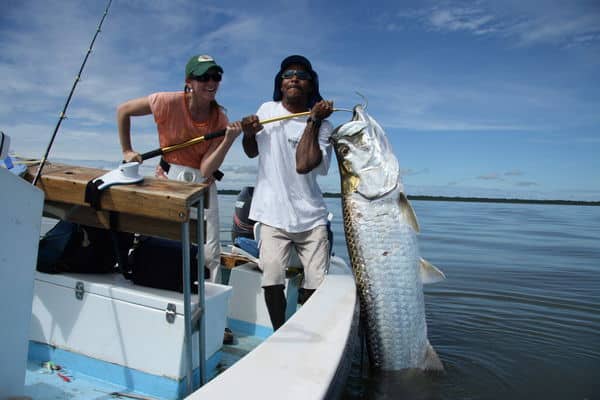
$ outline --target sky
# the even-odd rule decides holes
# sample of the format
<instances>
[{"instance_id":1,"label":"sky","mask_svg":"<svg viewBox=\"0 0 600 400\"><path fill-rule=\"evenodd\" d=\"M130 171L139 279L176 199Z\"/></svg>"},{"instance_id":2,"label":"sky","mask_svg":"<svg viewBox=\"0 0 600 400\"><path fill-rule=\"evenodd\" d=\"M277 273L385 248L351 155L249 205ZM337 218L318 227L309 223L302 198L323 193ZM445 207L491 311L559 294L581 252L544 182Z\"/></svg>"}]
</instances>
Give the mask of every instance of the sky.
<instances>
[{"instance_id":1,"label":"sky","mask_svg":"<svg viewBox=\"0 0 600 400\"><path fill-rule=\"evenodd\" d=\"M375 1L371 2L327 1L277 1L113 0L87 61L49 155L49 160L68 160L107 169L117 168L121 158L116 125L116 108L122 102L156 92L182 90L186 61L194 54L210 54L226 70L217 97L232 121L254 113L262 102L271 100L274 76L282 59L294 53L309 57L320 78L321 94L346 110L366 101L369 114L385 129L399 162L407 194L578 200L600 200L600 1L587 1ZM11 137L11 149L16 155L42 158L108 1L40 0L4 0L0 15L0 129ZM239 139L229 152L221 169L226 175L219 189L235 189L255 183L257 160L245 157ZM158 148L157 132L151 115L132 120L132 139L135 150L145 152ZM328 175L319 181L323 191L339 192L339 173L334 159ZM335 127L349 120L352 114L340 111L329 118ZM146 160L144 171L150 171L157 159Z\"/></svg>"}]
</instances>

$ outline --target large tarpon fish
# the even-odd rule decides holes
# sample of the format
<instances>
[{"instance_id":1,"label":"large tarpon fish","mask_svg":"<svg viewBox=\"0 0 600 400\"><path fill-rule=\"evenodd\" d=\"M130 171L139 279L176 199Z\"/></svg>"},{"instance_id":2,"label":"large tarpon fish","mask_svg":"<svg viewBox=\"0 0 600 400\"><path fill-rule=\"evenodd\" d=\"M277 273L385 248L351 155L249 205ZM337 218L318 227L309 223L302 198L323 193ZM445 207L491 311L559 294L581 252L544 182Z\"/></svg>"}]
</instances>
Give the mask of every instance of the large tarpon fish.
<instances>
[{"instance_id":1,"label":"large tarpon fish","mask_svg":"<svg viewBox=\"0 0 600 400\"><path fill-rule=\"evenodd\" d=\"M353 271L359 292L361 314L366 332L367 348L372 367L384 370L399 370L409 368L443 370L442 364L428 340L424 304L423 283L435 282L444 279L443 273L420 257L417 238L419 228L415 214L404 193L400 177L399 164L381 126L365 112L362 106L355 106L352 120L336 128L331 137L337 158L341 177L343 219L347 245Z\"/></svg>"}]
</instances>

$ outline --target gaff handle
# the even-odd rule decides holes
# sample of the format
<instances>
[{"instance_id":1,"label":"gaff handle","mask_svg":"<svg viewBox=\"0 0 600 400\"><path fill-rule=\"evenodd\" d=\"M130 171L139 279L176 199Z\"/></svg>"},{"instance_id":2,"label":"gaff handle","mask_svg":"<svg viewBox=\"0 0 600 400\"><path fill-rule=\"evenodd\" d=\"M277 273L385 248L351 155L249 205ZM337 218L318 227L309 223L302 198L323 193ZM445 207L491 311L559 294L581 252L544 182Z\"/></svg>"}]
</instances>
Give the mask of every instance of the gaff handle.
<instances>
[{"instance_id":1,"label":"gaff handle","mask_svg":"<svg viewBox=\"0 0 600 400\"><path fill-rule=\"evenodd\" d=\"M141 155L142 160L146 160L163 154L163 149L159 148L142 154Z\"/></svg>"},{"instance_id":2,"label":"gaff handle","mask_svg":"<svg viewBox=\"0 0 600 400\"><path fill-rule=\"evenodd\" d=\"M167 153L186 147L208 140L224 136L227 129L223 129L221 130L209 133L203 136L197 137L182 143L157 149L141 154L142 160L146 160Z\"/></svg>"},{"instance_id":3,"label":"gaff handle","mask_svg":"<svg viewBox=\"0 0 600 400\"><path fill-rule=\"evenodd\" d=\"M142 160L146 160L160 155L186 147L208 140L220 137L225 135L226 129L222 129L199 137L194 138L182 143L157 149L141 154ZM297 113L268 119L258 122L262 125L278 121L285 120L297 117L308 116L311 112L309 111ZM334 109L334 111L339 111L339 109Z\"/></svg>"}]
</instances>

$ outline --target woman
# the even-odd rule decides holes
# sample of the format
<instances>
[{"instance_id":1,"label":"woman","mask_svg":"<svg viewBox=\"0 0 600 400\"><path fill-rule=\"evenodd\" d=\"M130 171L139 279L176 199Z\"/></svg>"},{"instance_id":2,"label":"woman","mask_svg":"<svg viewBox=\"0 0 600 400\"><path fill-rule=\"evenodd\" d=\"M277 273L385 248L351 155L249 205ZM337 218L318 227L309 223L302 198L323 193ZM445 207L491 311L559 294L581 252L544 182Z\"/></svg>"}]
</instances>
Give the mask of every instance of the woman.
<instances>
[{"instance_id":1,"label":"woman","mask_svg":"<svg viewBox=\"0 0 600 400\"><path fill-rule=\"evenodd\" d=\"M183 92L166 92L154 93L149 96L130 100L120 105L117 110L117 122L123 158L126 162L135 161L142 162L141 155L132 148L130 131L131 117L152 114L157 125L160 147L165 147L181 143L193 138L226 128L225 136L200 143L165 154L161 160L161 168L157 168L157 176L164 176L182 181L200 183L209 183L209 207L205 212L207 225L205 252L206 266L210 271L210 281L215 281L220 260L219 221L217 197L217 191L213 176L223 161L227 152L241 131L240 122L229 123L223 109L215 99L222 76L223 70L212 57L205 55L196 55L188 61L185 71L185 87Z\"/></svg>"}]
</instances>

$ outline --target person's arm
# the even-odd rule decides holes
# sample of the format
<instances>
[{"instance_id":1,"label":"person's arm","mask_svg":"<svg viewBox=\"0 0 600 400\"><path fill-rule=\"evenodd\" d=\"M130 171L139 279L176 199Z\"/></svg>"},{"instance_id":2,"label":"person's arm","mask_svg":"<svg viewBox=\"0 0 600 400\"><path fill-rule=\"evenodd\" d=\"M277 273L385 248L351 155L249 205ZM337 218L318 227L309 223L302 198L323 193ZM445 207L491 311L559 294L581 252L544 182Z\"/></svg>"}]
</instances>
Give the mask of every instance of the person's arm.
<instances>
[{"instance_id":1,"label":"person's arm","mask_svg":"<svg viewBox=\"0 0 600 400\"><path fill-rule=\"evenodd\" d=\"M257 115L252 115L243 118L241 122L241 126L244 133L242 143L244 151L249 158L254 158L259 155L258 145L256 139L256 133L263 129L263 127L260 123L259 119Z\"/></svg>"},{"instance_id":2,"label":"person's arm","mask_svg":"<svg viewBox=\"0 0 600 400\"><path fill-rule=\"evenodd\" d=\"M147 115L152 113L149 101L147 97L140 97L142 98L133 99L119 105L117 109L117 123L119 138L123 155L123 160L127 162L135 161L142 162L141 155L133 150L131 143L131 116L138 116Z\"/></svg>"},{"instance_id":3,"label":"person's arm","mask_svg":"<svg viewBox=\"0 0 600 400\"><path fill-rule=\"evenodd\" d=\"M305 174L310 172L320 164L322 160L322 152L319 143L319 132L322 120L326 119L333 111L333 102L322 100L314 105L302 136L296 150L296 171L300 174Z\"/></svg>"},{"instance_id":4,"label":"person's arm","mask_svg":"<svg viewBox=\"0 0 600 400\"><path fill-rule=\"evenodd\" d=\"M241 132L241 122L238 121L231 123L227 126L224 139L219 143L213 151L209 151L208 156L204 157L201 163L200 169L201 173L204 177L211 177L214 171L218 169L222 163L228 151L235 140Z\"/></svg>"}]
</instances>

